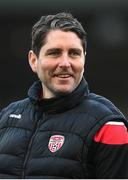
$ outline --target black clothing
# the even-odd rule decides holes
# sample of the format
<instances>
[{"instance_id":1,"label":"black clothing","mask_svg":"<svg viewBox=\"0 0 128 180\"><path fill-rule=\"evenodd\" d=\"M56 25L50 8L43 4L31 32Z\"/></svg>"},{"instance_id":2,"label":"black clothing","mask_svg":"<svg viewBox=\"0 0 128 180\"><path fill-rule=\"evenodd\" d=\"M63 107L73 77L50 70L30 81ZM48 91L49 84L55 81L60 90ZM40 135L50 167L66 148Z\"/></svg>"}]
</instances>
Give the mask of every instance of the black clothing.
<instances>
[{"instance_id":1,"label":"black clothing","mask_svg":"<svg viewBox=\"0 0 128 180\"><path fill-rule=\"evenodd\" d=\"M127 122L119 110L108 100L102 97L89 92L86 81L83 79L77 89L73 92L67 95L60 97L40 100L40 95L42 88L40 81L36 82L30 89L28 92L28 98L13 103L1 111L0 116L0 178L3 179L14 178L20 178L24 179L26 178L33 179L44 178L48 179L53 178L68 178L66 179L74 178L78 179L83 178L128 178L128 174L123 172L126 167L128 167L128 157L126 160L126 155L128 155L128 144L120 145L108 145L94 142L93 137L95 134L106 122L114 120L123 121L127 126ZM113 166L117 158L118 157L118 164ZM104 156L105 154L109 157Z\"/></svg>"}]
</instances>

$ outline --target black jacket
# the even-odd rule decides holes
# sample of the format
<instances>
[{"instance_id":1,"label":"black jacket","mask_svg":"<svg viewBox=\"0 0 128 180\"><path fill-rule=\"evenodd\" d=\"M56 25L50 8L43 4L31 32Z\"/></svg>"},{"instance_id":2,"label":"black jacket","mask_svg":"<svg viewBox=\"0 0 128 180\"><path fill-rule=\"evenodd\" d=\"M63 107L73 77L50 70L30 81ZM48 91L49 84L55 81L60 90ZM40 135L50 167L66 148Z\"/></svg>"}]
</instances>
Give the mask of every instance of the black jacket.
<instances>
[{"instance_id":1,"label":"black jacket","mask_svg":"<svg viewBox=\"0 0 128 180\"><path fill-rule=\"evenodd\" d=\"M107 161L104 157L104 152L109 151L110 155L114 148L114 159L115 158L122 156L126 153L128 155L128 145L118 146L107 147L102 145L98 145L93 141L93 137L97 131L101 128L102 125L109 121L114 120L122 121L127 124L126 120L119 110L108 100L102 97L89 92L87 84L83 79L78 88L72 93L62 97L40 100L39 97L42 90L41 83L37 82L32 86L28 92L29 97L23 100L12 103L1 111L0 116L0 179L17 178L27 178L31 179L46 178L48 179L53 178L78 178L76 179L85 178L128 178L126 174L120 171L121 167L125 171L124 166L123 168L118 165L118 170L110 163L110 167L106 170L108 171L107 175L102 173L96 173L104 168L105 170ZM104 164L98 166L93 162L94 156L99 157L98 163L103 160ZM121 166L123 162L128 168L128 160L124 162L120 159ZM100 146L101 156L98 151ZM118 149L120 149L120 153L125 153L120 155Z\"/></svg>"}]
</instances>

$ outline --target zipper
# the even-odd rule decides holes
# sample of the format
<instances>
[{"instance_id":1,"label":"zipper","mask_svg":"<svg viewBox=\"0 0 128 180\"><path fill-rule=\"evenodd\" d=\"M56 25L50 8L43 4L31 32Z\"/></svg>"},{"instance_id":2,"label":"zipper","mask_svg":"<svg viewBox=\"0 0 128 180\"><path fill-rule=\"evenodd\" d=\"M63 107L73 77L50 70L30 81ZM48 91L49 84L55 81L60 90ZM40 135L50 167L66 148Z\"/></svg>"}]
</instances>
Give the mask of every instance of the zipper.
<instances>
[{"instance_id":1,"label":"zipper","mask_svg":"<svg viewBox=\"0 0 128 180\"><path fill-rule=\"evenodd\" d=\"M40 117L35 126L36 127L31 137L27 150L26 156L24 160L22 174L21 175L21 179L25 179L25 173L26 167L29 157L31 150L32 145L36 135L40 126L40 123L42 120ZM43 113L43 122L45 119L45 113Z\"/></svg>"}]
</instances>

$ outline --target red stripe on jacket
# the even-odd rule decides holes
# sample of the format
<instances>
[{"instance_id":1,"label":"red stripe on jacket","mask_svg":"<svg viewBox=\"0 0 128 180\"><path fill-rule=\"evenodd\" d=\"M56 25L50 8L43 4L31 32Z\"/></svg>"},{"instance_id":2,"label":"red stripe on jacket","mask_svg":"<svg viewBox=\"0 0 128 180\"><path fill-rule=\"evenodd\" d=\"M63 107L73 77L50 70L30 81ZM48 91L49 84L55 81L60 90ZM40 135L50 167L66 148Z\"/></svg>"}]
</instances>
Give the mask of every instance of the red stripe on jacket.
<instances>
[{"instance_id":1,"label":"red stripe on jacket","mask_svg":"<svg viewBox=\"0 0 128 180\"><path fill-rule=\"evenodd\" d=\"M94 137L94 141L97 142L98 142L106 144L117 145L128 144L128 132L123 122L119 122L111 121L113 122L109 122L104 125L96 134Z\"/></svg>"}]
</instances>

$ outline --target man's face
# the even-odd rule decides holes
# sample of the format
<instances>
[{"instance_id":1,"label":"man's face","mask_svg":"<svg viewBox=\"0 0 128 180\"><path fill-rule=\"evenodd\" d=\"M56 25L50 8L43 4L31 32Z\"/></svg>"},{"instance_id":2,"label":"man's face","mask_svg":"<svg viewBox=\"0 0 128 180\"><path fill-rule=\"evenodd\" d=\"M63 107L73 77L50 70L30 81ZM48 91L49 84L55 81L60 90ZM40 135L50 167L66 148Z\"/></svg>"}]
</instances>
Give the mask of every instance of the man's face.
<instances>
[{"instance_id":1,"label":"man's face","mask_svg":"<svg viewBox=\"0 0 128 180\"><path fill-rule=\"evenodd\" d=\"M53 30L48 33L48 34L46 38L46 42L42 47L39 54L39 57L36 56L33 51L29 51L29 62L33 71L37 73L38 76L42 83L43 89L43 97L45 98L49 98L57 96L59 94L64 94L72 92L79 84L82 78L84 70L85 56L81 42L81 41L75 33L71 32L66 32L59 30Z\"/></svg>"}]
</instances>

